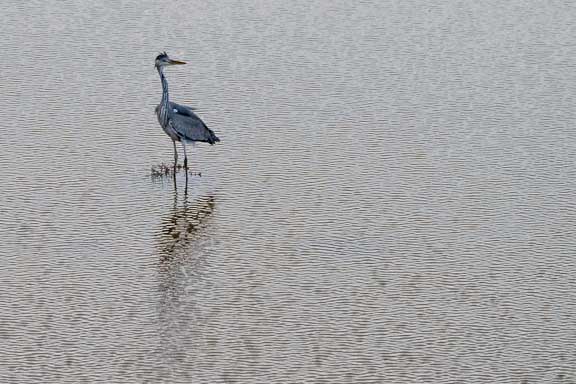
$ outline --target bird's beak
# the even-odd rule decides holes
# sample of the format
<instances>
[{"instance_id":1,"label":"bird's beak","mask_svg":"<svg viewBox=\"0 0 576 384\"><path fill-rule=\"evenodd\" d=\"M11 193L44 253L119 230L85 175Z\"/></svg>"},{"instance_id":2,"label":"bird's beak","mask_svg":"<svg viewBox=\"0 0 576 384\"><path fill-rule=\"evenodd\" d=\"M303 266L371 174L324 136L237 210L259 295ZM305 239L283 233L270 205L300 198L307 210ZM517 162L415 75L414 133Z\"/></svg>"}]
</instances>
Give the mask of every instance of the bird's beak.
<instances>
[{"instance_id":1,"label":"bird's beak","mask_svg":"<svg viewBox=\"0 0 576 384\"><path fill-rule=\"evenodd\" d=\"M182 61L176 60L172 60L171 58L170 64L173 65L182 65L187 63Z\"/></svg>"}]
</instances>

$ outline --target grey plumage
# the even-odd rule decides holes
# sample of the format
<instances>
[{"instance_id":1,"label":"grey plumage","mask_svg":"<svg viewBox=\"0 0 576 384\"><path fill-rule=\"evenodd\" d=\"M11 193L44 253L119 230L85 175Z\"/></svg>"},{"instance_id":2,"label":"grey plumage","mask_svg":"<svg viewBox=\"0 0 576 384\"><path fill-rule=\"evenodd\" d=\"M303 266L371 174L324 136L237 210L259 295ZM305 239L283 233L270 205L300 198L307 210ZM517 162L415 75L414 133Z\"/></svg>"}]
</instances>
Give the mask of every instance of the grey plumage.
<instances>
[{"instance_id":1,"label":"grey plumage","mask_svg":"<svg viewBox=\"0 0 576 384\"><path fill-rule=\"evenodd\" d=\"M163 71L166 66L172 65L185 64L181 61L170 59L165 52L157 56L155 63L157 69L162 83L162 98L160 103L155 110L160 124L166 134L173 140L174 148L175 165L176 167L178 156L175 141L181 142L184 150L184 167L187 168L187 164L186 143L195 142L205 142L211 144L221 141L193 111L193 108L169 101L168 85Z\"/></svg>"}]
</instances>

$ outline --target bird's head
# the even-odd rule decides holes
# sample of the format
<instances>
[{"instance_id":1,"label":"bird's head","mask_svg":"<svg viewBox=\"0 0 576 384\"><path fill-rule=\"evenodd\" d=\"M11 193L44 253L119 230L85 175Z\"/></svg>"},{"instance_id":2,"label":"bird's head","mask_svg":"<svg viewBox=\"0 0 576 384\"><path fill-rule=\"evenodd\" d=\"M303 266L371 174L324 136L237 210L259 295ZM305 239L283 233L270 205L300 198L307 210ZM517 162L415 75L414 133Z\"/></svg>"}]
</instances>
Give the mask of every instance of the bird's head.
<instances>
[{"instance_id":1,"label":"bird's head","mask_svg":"<svg viewBox=\"0 0 576 384\"><path fill-rule=\"evenodd\" d=\"M172 59L168 56L166 52L163 52L156 57L155 62L155 67L157 68L174 65L179 65L186 64L185 62L177 60Z\"/></svg>"}]
</instances>

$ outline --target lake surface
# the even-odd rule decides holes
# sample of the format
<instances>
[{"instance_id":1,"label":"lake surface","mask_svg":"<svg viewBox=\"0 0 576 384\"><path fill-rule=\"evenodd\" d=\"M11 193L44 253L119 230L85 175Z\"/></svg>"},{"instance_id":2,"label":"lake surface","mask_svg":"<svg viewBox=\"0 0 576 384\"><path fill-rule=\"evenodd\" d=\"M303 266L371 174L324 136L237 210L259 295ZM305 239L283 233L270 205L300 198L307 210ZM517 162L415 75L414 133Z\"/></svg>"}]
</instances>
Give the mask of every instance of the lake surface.
<instances>
[{"instance_id":1,"label":"lake surface","mask_svg":"<svg viewBox=\"0 0 576 384\"><path fill-rule=\"evenodd\" d=\"M6 0L1 10L0 196L0 383L348 383L576 383L576 5L571 1L512 0L374 1L210 1L24 2ZM192 105L223 141L216 146L200 145L189 151L193 176L172 178L151 178L151 168L173 160L172 143L158 125L154 110L161 97L161 85L153 65L155 56L162 50L190 64L167 69L172 101Z\"/></svg>"}]
</instances>

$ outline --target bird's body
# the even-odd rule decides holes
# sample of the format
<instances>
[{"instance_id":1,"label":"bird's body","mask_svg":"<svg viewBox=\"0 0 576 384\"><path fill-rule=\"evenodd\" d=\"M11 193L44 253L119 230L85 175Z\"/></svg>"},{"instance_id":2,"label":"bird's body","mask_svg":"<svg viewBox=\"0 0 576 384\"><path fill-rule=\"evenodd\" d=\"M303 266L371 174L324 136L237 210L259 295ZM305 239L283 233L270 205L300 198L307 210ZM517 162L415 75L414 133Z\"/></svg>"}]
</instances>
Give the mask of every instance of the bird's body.
<instances>
[{"instance_id":1,"label":"bird's body","mask_svg":"<svg viewBox=\"0 0 576 384\"><path fill-rule=\"evenodd\" d=\"M193 108L174 103L169 100L168 85L163 71L166 66L186 63L170 59L165 52L156 58L156 67L159 73L162 84L162 88L163 92L161 102L155 109L159 123L164 131L173 141L174 147L175 167L177 163L178 156L176 146L176 141L181 142L184 150L184 167L187 168L186 143L203 142L213 144L220 141L219 139L193 111Z\"/></svg>"},{"instance_id":2,"label":"bird's body","mask_svg":"<svg viewBox=\"0 0 576 384\"><path fill-rule=\"evenodd\" d=\"M200 142L205 142L212 144L220 141L213 131L209 129L201 119L193 112L193 108L171 102L167 103L169 107L167 124L163 124L162 116L163 112L160 110L164 107L160 103L156 108L156 112L158 120L164 131L173 141Z\"/></svg>"}]
</instances>

